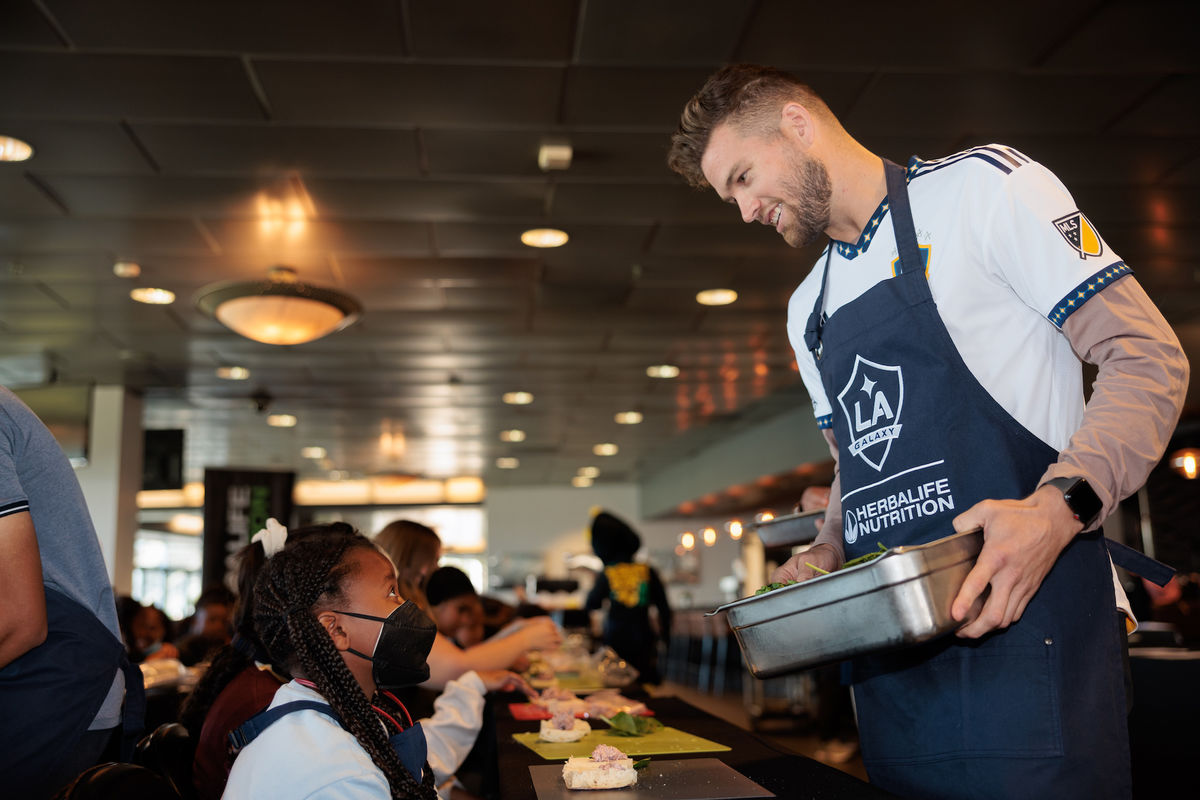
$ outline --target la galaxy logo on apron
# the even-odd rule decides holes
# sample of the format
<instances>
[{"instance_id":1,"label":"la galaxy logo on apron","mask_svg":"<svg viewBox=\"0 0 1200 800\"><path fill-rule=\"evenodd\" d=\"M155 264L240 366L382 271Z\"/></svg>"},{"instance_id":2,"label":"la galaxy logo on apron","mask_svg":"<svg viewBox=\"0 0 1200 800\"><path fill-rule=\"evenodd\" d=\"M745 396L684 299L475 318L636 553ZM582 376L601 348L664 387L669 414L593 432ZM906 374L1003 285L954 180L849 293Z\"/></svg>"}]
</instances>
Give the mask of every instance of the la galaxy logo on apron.
<instances>
[{"instance_id":1,"label":"la galaxy logo on apron","mask_svg":"<svg viewBox=\"0 0 1200 800\"><path fill-rule=\"evenodd\" d=\"M1066 241L1079 254L1080 260L1101 255L1103 251L1103 244L1097 232L1090 222L1081 212L1077 210L1052 222Z\"/></svg>"},{"instance_id":2,"label":"la galaxy logo on apron","mask_svg":"<svg viewBox=\"0 0 1200 800\"><path fill-rule=\"evenodd\" d=\"M851 454L860 458L877 471L881 471L893 441L900 435L901 427L899 421L904 399L903 375L900 367L879 364L857 355L849 380L837 397L850 429L852 440L848 449Z\"/></svg>"}]
</instances>

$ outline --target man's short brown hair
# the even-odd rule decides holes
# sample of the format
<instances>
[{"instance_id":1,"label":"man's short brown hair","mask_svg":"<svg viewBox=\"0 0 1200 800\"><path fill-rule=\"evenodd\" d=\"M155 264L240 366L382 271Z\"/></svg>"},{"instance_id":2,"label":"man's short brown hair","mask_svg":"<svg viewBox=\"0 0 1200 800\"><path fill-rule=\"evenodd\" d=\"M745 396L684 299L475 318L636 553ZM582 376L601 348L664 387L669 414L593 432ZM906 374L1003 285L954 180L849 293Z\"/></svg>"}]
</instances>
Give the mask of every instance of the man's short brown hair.
<instances>
[{"instance_id":1,"label":"man's short brown hair","mask_svg":"<svg viewBox=\"0 0 1200 800\"><path fill-rule=\"evenodd\" d=\"M836 121L826 104L811 88L791 75L771 67L748 64L734 64L723 68L708 78L704 85L685 107L678 126L672 138L667 160L669 168L684 177L695 188L705 188L709 185L701 170L701 162L713 130L722 123L729 119L743 132L755 131L764 134L778 131L780 109L788 102L798 102L813 114L823 119Z\"/></svg>"}]
</instances>

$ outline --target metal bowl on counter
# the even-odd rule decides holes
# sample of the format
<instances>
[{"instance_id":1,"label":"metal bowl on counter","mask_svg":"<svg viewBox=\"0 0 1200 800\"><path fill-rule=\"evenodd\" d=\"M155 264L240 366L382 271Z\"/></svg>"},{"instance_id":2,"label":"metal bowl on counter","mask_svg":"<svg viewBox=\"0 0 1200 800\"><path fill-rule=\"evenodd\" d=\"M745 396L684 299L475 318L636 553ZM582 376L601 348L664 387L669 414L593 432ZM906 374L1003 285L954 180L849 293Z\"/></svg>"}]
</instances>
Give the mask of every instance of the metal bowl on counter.
<instances>
[{"instance_id":1,"label":"metal bowl on counter","mask_svg":"<svg viewBox=\"0 0 1200 800\"><path fill-rule=\"evenodd\" d=\"M896 547L868 562L730 603L711 613L725 612L753 676L766 678L859 655L924 642L949 632L960 624L951 617L950 607L983 546L981 529L956 534L922 545Z\"/></svg>"},{"instance_id":2,"label":"metal bowl on counter","mask_svg":"<svg viewBox=\"0 0 1200 800\"><path fill-rule=\"evenodd\" d=\"M811 511L783 515L759 522L749 523L744 526L744 530L755 532L765 547L772 547L802 544L812 541L819 531L815 523L816 519L825 515L825 509Z\"/></svg>"}]
</instances>

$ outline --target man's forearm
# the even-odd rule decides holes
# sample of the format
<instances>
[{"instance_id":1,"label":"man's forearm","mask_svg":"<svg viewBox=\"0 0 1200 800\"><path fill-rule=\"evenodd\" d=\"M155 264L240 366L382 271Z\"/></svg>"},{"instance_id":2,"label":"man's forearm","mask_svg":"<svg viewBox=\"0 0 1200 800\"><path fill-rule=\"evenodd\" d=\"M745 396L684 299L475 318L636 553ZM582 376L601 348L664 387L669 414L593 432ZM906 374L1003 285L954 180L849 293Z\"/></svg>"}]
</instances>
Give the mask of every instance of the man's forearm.
<instances>
[{"instance_id":1,"label":"man's forearm","mask_svg":"<svg viewBox=\"0 0 1200 800\"><path fill-rule=\"evenodd\" d=\"M1128 276L1093 297L1069 318L1063 328L1077 355L1100 368L1080 426L1041 481L1070 476L1086 477L1104 504L1100 520L1111 514L1120 500L1136 491L1163 454L1180 415L1188 384L1189 367L1182 348L1170 327L1137 282Z\"/></svg>"},{"instance_id":2,"label":"man's forearm","mask_svg":"<svg viewBox=\"0 0 1200 800\"><path fill-rule=\"evenodd\" d=\"M833 547L844 559L843 534L843 524L840 497L840 472L838 468L838 446L834 435L831 429L824 429L822 432L829 446L835 462L835 474L830 489L829 500L826 510L824 523L814 542L814 546L820 544L827 544Z\"/></svg>"}]
</instances>

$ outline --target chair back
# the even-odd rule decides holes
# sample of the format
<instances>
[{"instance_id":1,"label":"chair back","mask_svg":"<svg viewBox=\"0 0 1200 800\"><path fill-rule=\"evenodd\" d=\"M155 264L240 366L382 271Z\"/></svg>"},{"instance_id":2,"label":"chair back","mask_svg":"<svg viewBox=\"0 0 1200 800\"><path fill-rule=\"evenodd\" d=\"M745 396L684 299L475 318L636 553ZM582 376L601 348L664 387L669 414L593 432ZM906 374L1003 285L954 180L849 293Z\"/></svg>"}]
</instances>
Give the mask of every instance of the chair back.
<instances>
[{"instance_id":1,"label":"chair back","mask_svg":"<svg viewBox=\"0 0 1200 800\"><path fill-rule=\"evenodd\" d=\"M167 780L181 800L193 800L196 796L193 781L192 768L195 755L195 745L185 727L178 723L164 723L139 741L134 751L133 762L150 770Z\"/></svg>"},{"instance_id":2,"label":"chair back","mask_svg":"<svg viewBox=\"0 0 1200 800\"><path fill-rule=\"evenodd\" d=\"M55 794L53 800L126 800L131 797L140 800L181 800L179 795L168 780L150 769L134 764L109 762L89 768Z\"/></svg>"}]
</instances>

